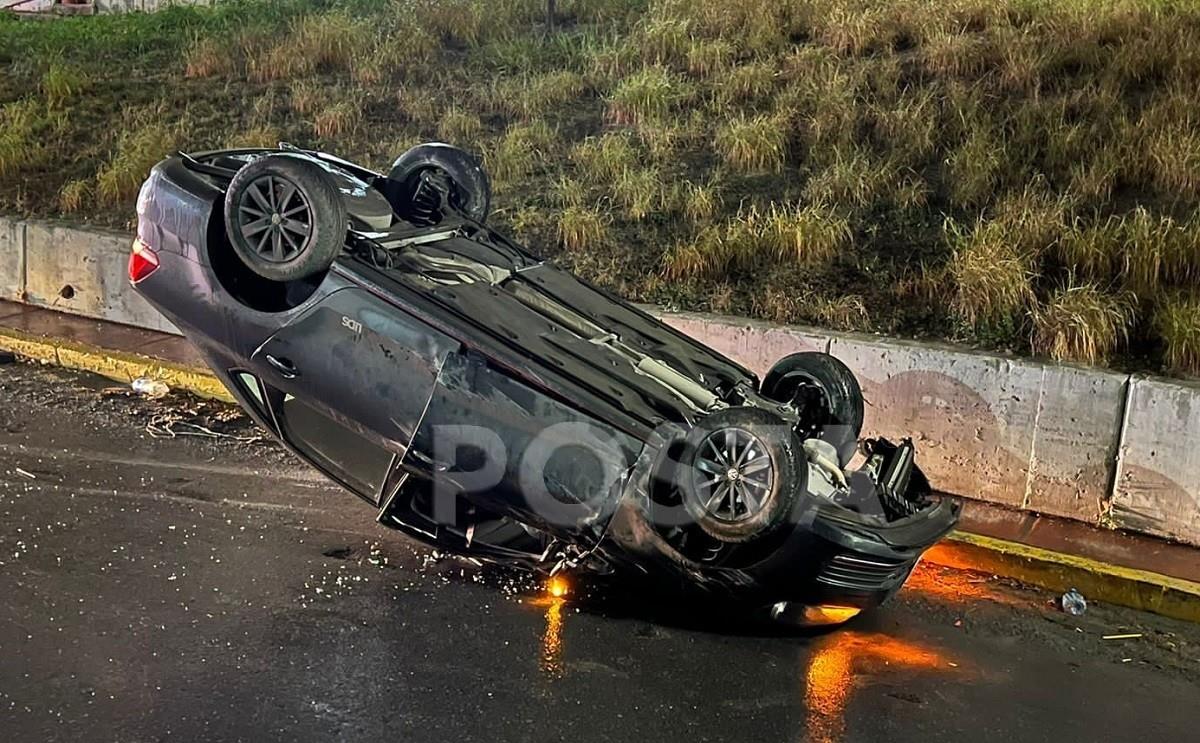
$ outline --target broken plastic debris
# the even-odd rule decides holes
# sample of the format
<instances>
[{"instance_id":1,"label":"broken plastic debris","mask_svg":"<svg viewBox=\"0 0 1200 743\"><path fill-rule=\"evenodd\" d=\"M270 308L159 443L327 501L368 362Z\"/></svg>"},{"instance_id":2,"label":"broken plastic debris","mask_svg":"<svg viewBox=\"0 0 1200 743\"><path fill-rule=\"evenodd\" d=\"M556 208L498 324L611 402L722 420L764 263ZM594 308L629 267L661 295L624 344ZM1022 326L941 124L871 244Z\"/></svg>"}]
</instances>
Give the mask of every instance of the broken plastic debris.
<instances>
[{"instance_id":1,"label":"broken plastic debris","mask_svg":"<svg viewBox=\"0 0 1200 743\"><path fill-rule=\"evenodd\" d=\"M166 396L170 391L169 386L162 381L146 377L140 377L133 380L131 384L132 389L137 393L150 398L160 398Z\"/></svg>"},{"instance_id":2,"label":"broken plastic debris","mask_svg":"<svg viewBox=\"0 0 1200 743\"><path fill-rule=\"evenodd\" d=\"M1087 611L1087 602L1084 596L1073 588L1062 595L1060 602L1061 607L1063 611L1073 616L1081 616Z\"/></svg>"}]
</instances>

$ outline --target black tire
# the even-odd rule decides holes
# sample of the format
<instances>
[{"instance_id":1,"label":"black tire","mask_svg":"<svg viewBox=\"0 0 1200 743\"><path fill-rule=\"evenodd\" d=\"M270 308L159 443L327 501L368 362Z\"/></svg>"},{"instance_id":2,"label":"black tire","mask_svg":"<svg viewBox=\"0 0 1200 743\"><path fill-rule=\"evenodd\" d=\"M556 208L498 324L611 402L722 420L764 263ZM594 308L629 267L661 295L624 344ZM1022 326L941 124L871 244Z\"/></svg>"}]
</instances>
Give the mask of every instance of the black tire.
<instances>
[{"instance_id":1,"label":"black tire","mask_svg":"<svg viewBox=\"0 0 1200 743\"><path fill-rule=\"evenodd\" d=\"M235 252L249 270L266 279L282 282L298 280L326 271L344 247L347 223L345 206L331 177L316 163L303 157L287 154L263 156L242 167L233 178L226 193L224 207L226 230Z\"/></svg>"},{"instance_id":2,"label":"black tire","mask_svg":"<svg viewBox=\"0 0 1200 743\"><path fill-rule=\"evenodd\" d=\"M825 420L815 421L821 436L838 450L840 463L844 467L854 455L864 419L864 398L857 378L845 364L832 355L821 352L802 352L789 355L779 360L769 371L762 382L761 393L772 400L784 403L792 403L802 386L819 388L824 402Z\"/></svg>"},{"instance_id":3,"label":"black tire","mask_svg":"<svg viewBox=\"0 0 1200 743\"><path fill-rule=\"evenodd\" d=\"M788 522L800 497L807 491L807 465L799 441L781 418L767 411L755 408L737 407L716 412L699 423L686 438L678 469L683 503L689 515L704 532L721 542L740 543L767 536Z\"/></svg>"},{"instance_id":4,"label":"black tire","mask_svg":"<svg viewBox=\"0 0 1200 743\"><path fill-rule=\"evenodd\" d=\"M468 153L461 149L448 144L432 142L415 146L409 149L394 162L387 178L395 183L393 204L402 214L417 191L423 174L433 173L446 176L451 187L449 197L451 207L479 223L485 222L490 212L491 190L489 179L478 161Z\"/></svg>"}]
</instances>

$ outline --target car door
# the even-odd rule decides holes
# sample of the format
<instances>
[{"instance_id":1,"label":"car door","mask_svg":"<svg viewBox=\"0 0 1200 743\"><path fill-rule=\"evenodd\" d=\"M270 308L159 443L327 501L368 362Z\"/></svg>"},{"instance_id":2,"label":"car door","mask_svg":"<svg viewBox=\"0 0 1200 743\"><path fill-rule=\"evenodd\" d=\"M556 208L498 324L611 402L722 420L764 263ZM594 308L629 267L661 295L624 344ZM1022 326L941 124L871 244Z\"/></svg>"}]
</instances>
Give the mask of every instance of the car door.
<instances>
[{"instance_id":1,"label":"car door","mask_svg":"<svg viewBox=\"0 0 1200 743\"><path fill-rule=\"evenodd\" d=\"M282 403L274 410L284 434L296 448L329 450L338 440L337 428L347 429L391 453L403 455L423 414L444 359L458 348L459 343L371 292L356 286L337 290L269 337L254 353L251 360L265 383L282 394ZM354 446L336 455L344 461L336 468L354 476ZM322 426L316 415L328 419L330 425Z\"/></svg>"}]
</instances>

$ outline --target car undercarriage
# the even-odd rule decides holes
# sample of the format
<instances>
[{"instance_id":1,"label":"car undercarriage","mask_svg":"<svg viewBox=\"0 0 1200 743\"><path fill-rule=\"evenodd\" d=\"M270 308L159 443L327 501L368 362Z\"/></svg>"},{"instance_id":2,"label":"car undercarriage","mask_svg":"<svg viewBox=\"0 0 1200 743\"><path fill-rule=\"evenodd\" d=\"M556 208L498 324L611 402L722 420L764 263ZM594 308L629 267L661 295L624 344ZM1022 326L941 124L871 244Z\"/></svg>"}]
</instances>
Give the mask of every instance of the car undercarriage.
<instances>
[{"instance_id":1,"label":"car undercarriage","mask_svg":"<svg viewBox=\"0 0 1200 743\"><path fill-rule=\"evenodd\" d=\"M176 155L157 166L139 198L139 249L155 254L156 270L133 278L135 287L185 332L254 418L300 456L379 508L379 522L441 548L550 573L570 567L650 581L790 616L815 606L870 607L897 591L922 552L953 526L959 507L937 496L917 466L912 441L859 440L864 412L862 393L852 372L828 354L798 352L780 360L763 379L621 299L554 266L486 225L491 188L472 156L445 144L411 149L386 176L327 155L290 147Z\"/></svg>"}]
</instances>

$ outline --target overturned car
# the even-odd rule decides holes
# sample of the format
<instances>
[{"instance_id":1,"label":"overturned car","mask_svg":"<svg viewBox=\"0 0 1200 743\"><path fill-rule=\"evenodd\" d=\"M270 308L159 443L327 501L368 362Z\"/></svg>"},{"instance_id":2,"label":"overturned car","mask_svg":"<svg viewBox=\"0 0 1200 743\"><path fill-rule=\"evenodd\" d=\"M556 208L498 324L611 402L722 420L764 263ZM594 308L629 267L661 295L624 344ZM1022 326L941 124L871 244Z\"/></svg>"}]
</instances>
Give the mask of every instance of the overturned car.
<instances>
[{"instance_id":1,"label":"overturned car","mask_svg":"<svg viewBox=\"0 0 1200 743\"><path fill-rule=\"evenodd\" d=\"M491 187L479 164L465 152L442 143L413 147L384 175L329 155L290 147L177 154L158 164L141 190L130 274L133 286L187 335L247 412L299 456L378 509L379 522L438 548L549 573L566 567L643 579L767 612L777 619L810 624L840 621L885 599L900 589L922 552L948 532L958 517L958 505L935 495L915 462L911 441L859 440L864 400L854 374L829 354L797 353L779 360L764 379L623 301L549 264L487 226Z\"/></svg>"}]
</instances>

